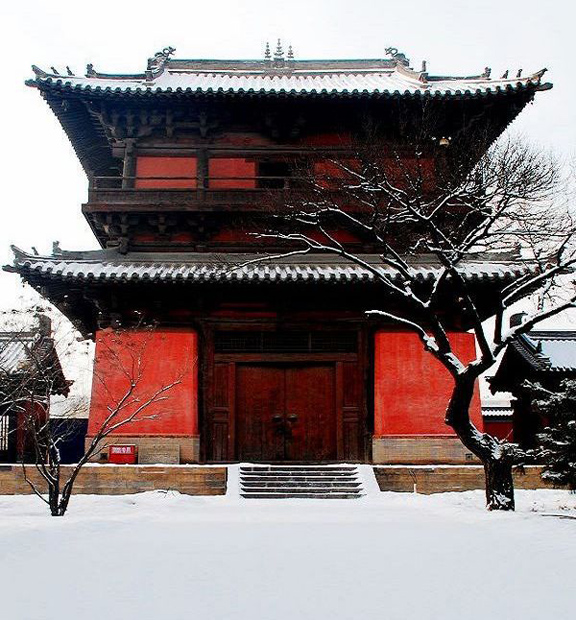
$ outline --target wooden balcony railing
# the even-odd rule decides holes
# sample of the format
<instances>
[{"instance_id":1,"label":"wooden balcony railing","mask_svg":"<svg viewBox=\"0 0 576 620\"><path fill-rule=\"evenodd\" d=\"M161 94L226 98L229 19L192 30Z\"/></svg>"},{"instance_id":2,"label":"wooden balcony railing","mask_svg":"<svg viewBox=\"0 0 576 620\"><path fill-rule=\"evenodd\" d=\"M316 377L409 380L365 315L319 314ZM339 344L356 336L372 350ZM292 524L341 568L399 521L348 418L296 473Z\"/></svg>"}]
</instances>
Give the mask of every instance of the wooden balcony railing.
<instances>
[{"instance_id":1,"label":"wooden balcony railing","mask_svg":"<svg viewBox=\"0 0 576 620\"><path fill-rule=\"evenodd\" d=\"M195 177L132 177L96 176L91 178L89 187L88 200L85 210L89 212L102 210L113 211L126 209L153 210L159 207L164 209L193 210L236 209L241 206L247 210L260 210L269 206L274 206L293 202L310 193L310 179L303 177L276 177L272 176L246 177L206 177L200 180Z\"/></svg>"}]
</instances>

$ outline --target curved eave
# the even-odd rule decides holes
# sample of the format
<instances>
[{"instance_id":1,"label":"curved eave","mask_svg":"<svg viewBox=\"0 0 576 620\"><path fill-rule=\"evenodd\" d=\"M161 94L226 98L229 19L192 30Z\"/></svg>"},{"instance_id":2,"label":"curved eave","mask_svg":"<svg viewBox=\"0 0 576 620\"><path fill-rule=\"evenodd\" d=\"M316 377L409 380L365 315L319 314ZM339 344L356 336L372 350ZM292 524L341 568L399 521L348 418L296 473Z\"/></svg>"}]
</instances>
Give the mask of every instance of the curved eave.
<instances>
[{"instance_id":1,"label":"curved eave","mask_svg":"<svg viewBox=\"0 0 576 620\"><path fill-rule=\"evenodd\" d=\"M113 159L108 141L101 129L90 116L84 102L79 99L73 100L67 99L68 105L62 106L62 92L59 96L56 91L48 90L41 90L43 97L58 120L69 140L87 176L94 175L107 175L113 173L118 165L117 161Z\"/></svg>"},{"instance_id":2,"label":"curved eave","mask_svg":"<svg viewBox=\"0 0 576 620\"><path fill-rule=\"evenodd\" d=\"M51 92L82 95L87 94L91 97L117 98L121 99L128 98L150 99L156 97L171 98L207 96L285 98L336 98L340 99L359 98L453 99L465 99L486 98L513 93L546 91L552 88L552 83L519 82L503 86L499 85L471 90L442 90L433 88L416 90L350 90L315 90L257 89L191 88L164 88L159 87L135 88L118 86L114 88L79 84L73 85L65 79L44 78L25 81L27 85Z\"/></svg>"},{"instance_id":3,"label":"curved eave","mask_svg":"<svg viewBox=\"0 0 576 620\"><path fill-rule=\"evenodd\" d=\"M314 261L290 264L266 260L260 262L219 264L210 262L181 263L177 261L170 263L149 262L103 263L69 259L70 264L66 264L66 259L49 259L27 255L14 247L15 260L13 265L5 266L4 270L18 274L26 280L36 280L85 284L149 283L162 284L227 284L231 283L254 284L330 284L339 285L362 284L380 284L380 278L371 271L351 263L319 264ZM463 266L461 272L467 282L473 284L508 283L531 272L530 267L523 265L513 266L507 265L505 269L488 267L483 271L475 262L474 266ZM415 281L425 284L434 282L442 268L423 265L413 265ZM385 275L395 281L401 281L401 275L384 269Z\"/></svg>"}]
</instances>

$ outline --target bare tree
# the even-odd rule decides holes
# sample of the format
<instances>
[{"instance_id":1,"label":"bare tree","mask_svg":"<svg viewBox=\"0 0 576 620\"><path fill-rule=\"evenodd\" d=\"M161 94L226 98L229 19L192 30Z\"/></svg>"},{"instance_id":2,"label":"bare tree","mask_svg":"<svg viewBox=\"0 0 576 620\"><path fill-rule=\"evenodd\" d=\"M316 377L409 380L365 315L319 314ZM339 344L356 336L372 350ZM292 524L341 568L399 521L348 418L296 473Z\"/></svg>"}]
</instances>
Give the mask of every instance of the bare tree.
<instances>
[{"instance_id":1,"label":"bare tree","mask_svg":"<svg viewBox=\"0 0 576 620\"><path fill-rule=\"evenodd\" d=\"M355 147L351 154L323 161L320 175L318 169L307 172L305 188L277 219L277 224L264 236L288 245L285 255L324 252L335 254L365 270L383 285L381 298L375 299L366 313L371 317L404 325L418 334L425 349L444 365L453 379L453 390L447 406L445 420L467 448L481 460L485 470L487 507L496 510L514 510L512 467L526 458L520 447L480 431L471 420L470 407L478 378L495 363L499 353L518 335L531 329L535 324L573 306L576 299L573 284L563 299L558 294L557 281L575 263L575 222L566 207L557 205L561 184L559 167L552 157L519 141L503 141L486 150L486 142L477 138L457 145L444 138L433 148L416 143L397 151L371 137ZM487 251L515 251L515 262L524 264L524 275L498 289L494 328L488 331L474 285L464 276L467 260L482 261ZM455 314L460 324L470 326L479 346L476 358L468 363L454 351L448 331ZM505 329L504 314L519 299L538 290L544 293L539 308L516 327ZM375 264L337 239L337 230L349 230L378 248L379 263ZM438 265L433 282L422 282L416 265L423 255ZM452 319L442 305L449 296L453 305Z\"/></svg>"},{"instance_id":2,"label":"bare tree","mask_svg":"<svg viewBox=\"0 0 576 620\"><path fill-rule=\"evenodd\" d=\"M169 400L171 391L180 384L186 369L177 369L177 374L158 387L146 388L145 377L147 362L150 356L146 354L154 328L139 328L139 339L130 339L131 330L119 330L112 332L100 342L100 357L105 360L106 369L115 377L114 387L109 386L109 377L94 372L95 389L103 391L103 400L107 403L104 417L92 435L80 459L65 470L68 474L63 478L61 448L75 430L66 420L75 418L75 405L70 406L64 416L58 419L51 419L48 410L51 395L59 391L58 382L62 381L58 358L50 346L30 347L19 337L27 348L26 355L27 361L16 380L12 379L2 394L3 404L18 416L19 426L16 430L26 441L27 458L23 459L22 465L24 478L35 494L48 505L52 516L63 516L67 509L76 479L82 469L96 454L107 446L107 439L114 433L127 425L156 418L169 413L165 408L160 414L158 406ZM41 479L40 485L30 476L28 470L32 465ZM13 338L19 339L17 332Z\"/></svg>"}]
</instances>

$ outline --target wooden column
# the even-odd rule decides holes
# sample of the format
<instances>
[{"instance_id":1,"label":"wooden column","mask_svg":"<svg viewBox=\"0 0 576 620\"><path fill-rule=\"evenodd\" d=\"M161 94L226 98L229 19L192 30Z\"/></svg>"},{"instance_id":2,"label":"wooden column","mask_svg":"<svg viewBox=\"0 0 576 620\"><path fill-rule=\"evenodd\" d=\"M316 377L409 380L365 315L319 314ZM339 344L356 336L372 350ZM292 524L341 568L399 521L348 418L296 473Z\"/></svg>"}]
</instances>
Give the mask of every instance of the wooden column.
<instances>
[{"instance_id":1,"label":"wooden column","mask_svg":"<svg viewBox=\"0 0 576 620\"><path fill-rule=\"evenodd\" d=\"M135 139L126 139L125 142L126 143L124 157L123 173L122 188L133 188L135 184L134 179L136 172Z\"/></svg>"}]
</instances>

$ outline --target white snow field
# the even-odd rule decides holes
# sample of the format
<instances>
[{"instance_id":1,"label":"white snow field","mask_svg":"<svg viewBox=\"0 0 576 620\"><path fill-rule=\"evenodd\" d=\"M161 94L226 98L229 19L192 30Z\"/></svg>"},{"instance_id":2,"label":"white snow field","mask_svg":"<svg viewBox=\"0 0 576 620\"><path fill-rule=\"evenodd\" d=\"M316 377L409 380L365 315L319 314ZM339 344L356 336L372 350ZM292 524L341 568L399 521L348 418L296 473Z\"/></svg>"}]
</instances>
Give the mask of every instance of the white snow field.
<instances>
[{"instance_id":1,"label":"white snow field","mask_svg":"<svg viewBox=\"0 0 576 620\"><path fill-rule=\"evenodd\" d=\"M0 617L12 620L213 620L376 620L573 619L575 614L576 552L576 496L563 491L517 491L518 512L491 514L483 510L483 492L449 493L431 496L385 493L355 500L244 500L233 497L204 498L157 492L126 496L73 496L67 516L53 519L39 499L31 496L0 496Z\"/></svg>"}]
</instances>

